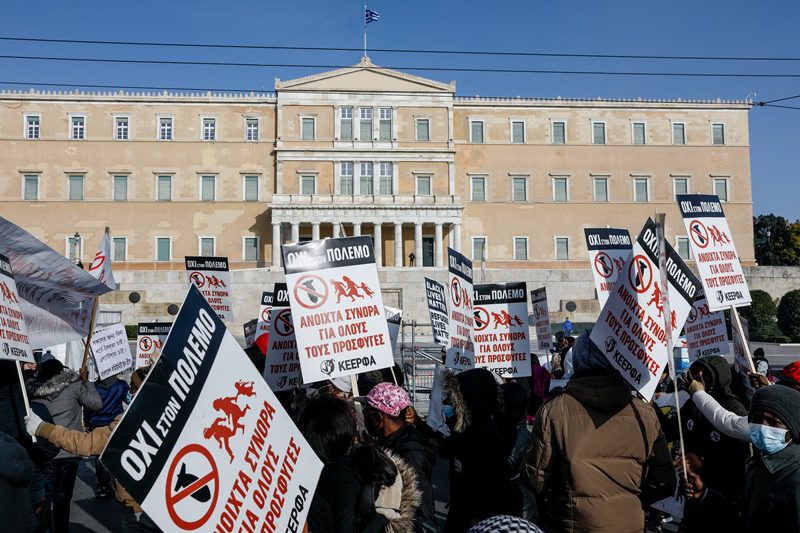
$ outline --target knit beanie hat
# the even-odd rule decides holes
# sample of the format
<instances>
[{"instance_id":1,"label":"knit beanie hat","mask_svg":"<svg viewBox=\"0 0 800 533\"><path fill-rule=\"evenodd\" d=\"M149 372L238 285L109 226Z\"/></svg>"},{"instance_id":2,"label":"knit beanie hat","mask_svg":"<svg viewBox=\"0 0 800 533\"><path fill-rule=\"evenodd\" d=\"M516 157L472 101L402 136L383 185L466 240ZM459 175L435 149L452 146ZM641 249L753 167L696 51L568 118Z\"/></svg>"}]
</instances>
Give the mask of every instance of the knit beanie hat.
<instances>
[{"instance_id":1,"label":"knit beanie hat","mask_svg":"<svg viewBox=\"0 0 800 533\"><path fill-rule=\"evenodd\" d=\"M773 385L760 388L755 391L751 402L750 411L751 413L758 410L769 412L779 418L786 426L795 441L800 441L800 392L786 386L780 385Z\"/></svg>"},{"instance_id":2,"label":"knit beanie hat","mask_svg":"<svg viewBox=\"0 0 800 533\"><path fill-rule=\"evenodd\" d=\"M522 532L535 533L544 533L541 529L534 524L528 521L518 517L507 515L497 515L484 520L476 524L468 530L468 533L518 533Z\"/></svg>"}]
</instances>

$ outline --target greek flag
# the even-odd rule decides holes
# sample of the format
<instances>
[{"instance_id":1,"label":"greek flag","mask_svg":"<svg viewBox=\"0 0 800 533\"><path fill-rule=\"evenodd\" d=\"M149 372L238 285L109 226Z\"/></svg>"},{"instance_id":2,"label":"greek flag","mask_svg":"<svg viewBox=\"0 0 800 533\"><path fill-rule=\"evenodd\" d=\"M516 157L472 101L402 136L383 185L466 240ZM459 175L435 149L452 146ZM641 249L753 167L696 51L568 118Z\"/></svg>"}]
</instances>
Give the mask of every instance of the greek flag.
<instances>
[{"instance_id":1,"label":"greek flag","mask_svg":"<svg viewBox=\"0 0 800 533\"><path fill-rule=\"evenodd\" d=\"M367 24L379 20L380 16L380 14L376 11L365 8L365 24Z\"/></svg>"}]
</instances>

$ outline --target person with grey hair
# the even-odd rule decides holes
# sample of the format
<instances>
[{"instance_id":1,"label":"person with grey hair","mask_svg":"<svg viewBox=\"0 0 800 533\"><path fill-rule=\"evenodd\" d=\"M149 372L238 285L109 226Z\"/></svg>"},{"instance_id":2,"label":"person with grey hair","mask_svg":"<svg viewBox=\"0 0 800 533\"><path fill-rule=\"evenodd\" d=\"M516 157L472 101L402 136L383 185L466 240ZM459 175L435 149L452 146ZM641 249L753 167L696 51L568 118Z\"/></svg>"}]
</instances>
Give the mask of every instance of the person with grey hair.
<instances>
[{"instance_id":1,"label":"person with grey hair","mask_svg":"<svg viewBox=\"0 0 800 533\"><path fill-rule=\"evenodd\" d=\"M569 532L592 531L641 532L644 525L644 507L674 493L676 478L669 451L654 410L648 403L633 394L630 385L613 367L603 352L592 344L587 330L578 338L573 349L574 373L563 394L553 399L539 410L533 428L533 443L526 459L526 468L532 488L546 505L542 506L541 522L545 529Z\"/></svg>"}]
</instances>

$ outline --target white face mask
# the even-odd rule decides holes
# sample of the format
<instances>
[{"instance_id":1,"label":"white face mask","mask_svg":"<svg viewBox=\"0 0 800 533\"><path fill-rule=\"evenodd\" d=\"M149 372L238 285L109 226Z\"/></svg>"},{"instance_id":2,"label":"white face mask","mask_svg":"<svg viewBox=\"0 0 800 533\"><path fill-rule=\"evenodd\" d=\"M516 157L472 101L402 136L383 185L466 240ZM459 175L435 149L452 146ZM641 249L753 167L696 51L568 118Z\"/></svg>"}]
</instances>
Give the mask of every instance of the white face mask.
<instances>
[{"instance_id":1,"label":"white face mask","mask_svg":"<svg viewBox=\"0 0 800 533\"><path fill-rule=\"evenodd\" d=\"M760 424L749 423L750 433L750 438L753 443L759 450L768 455L776 453L785 448L788 444L786 437L788 430L773 427Z\"/></svg>"}]
</instances>

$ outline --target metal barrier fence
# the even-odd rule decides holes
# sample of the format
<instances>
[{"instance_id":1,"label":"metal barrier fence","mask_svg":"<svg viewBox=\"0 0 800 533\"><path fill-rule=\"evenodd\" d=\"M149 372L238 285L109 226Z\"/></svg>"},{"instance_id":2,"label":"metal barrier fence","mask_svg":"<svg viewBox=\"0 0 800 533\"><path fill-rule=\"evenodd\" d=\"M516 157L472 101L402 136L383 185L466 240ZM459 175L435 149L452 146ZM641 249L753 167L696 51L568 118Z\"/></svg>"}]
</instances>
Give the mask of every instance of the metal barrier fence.
<instances>
[{"instance_id":1,"label":"metal barrier fence","mask_svg":"<svg viewBox=\"0 0 800 533\"><path fill-rule=\"evenodd\" d=\"M401 322L400 363L405 375L405 388L409 394L412 404L417 412L424 416L427 412L427 403L432 387L435 365L442 362L441 357L441 347L433 342L431 336L422 334L423 330L431 331L431 323ZM410 334L406 331L410 329Z\"/></svg>"}]
</instances>

